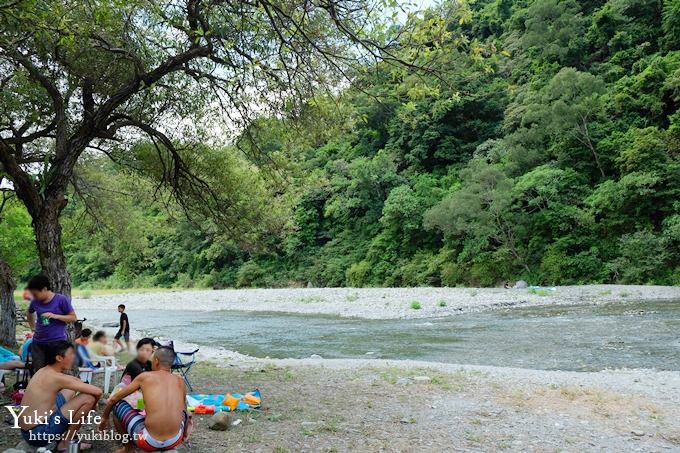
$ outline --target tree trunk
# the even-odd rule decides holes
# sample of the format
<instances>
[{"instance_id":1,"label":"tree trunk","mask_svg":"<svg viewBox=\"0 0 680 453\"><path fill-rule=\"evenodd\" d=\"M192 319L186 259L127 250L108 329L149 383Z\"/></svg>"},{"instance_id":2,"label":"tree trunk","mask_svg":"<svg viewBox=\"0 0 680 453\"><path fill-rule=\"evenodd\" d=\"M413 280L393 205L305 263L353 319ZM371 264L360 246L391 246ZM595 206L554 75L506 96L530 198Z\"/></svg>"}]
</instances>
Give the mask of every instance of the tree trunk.
<instances>
[{"instance_id":1,"label":"tree trunk","mask_svg":"<svg viewBox=\"0 0 680 453\"><path fill-rule=\"evenodd\" d=\"M580 126L581 132L584 138L584 141L582 141L591 152L593 155L596 165L598 169L601 174L602 178L606 178L606 176L600 160L599 156L591 139L590 136L587 119L585 117L581 117L582 123Z\"/></svg>"},{"instance_id":2,"label":"tree trunk","mask_svg":"<svg viewBox=\"0 0 680 453\"><path fill-rule=\"evenodd\" d=\"M14 292L16 284L9 266L6 262L0 259L0 343L10 347L17 347L16 336L16 308L14 300Z\"/></svg>"},{"instance_id":3,"label":"tree trunk","mask_svg":"<svg viewBox=\"0 0 680 453\"><path fill-rule=\"evenodd\" d=\"M52 286L52 290L70 297L71 295L71 282L66 265L66 260L63 249L61 227L59 221L59 215L61 211L61 207L51 205L46 203L40 214L33 218L33 224L35 232L37 249L43 273L48 277Z\"/></svg>"},{"instance_id":4,"label":"tree trunk","mask_svg":"<svg viewBox=\"0 0 680 453\"><path fill-rule=\"evenodd\" d=\"M71 297L71 281L67 269L65 256L62 241L62 232L59 220L60 213L66 204L66 199L62 196L53 198L51 203L46 200L41 209L39 215L33 216L33 223L38 253L43 273L48 277L53 291L63 294L69 298ZM67 328L68 341L73 343L75 336L75 327L73 323L68 323ZM69 373L77 377L78 368L75 361Z\"/></svg>"}]
</instances>

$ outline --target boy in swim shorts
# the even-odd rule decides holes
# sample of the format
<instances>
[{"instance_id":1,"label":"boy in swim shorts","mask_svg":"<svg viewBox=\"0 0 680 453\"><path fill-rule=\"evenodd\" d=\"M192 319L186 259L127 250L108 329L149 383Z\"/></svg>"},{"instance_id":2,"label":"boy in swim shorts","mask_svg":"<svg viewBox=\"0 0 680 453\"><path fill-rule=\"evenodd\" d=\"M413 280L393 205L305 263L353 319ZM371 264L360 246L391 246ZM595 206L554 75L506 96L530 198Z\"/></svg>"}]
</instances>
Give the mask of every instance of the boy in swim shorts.
<instances>
[{"instance_id":1,"label":"boy in swim shorts","mask_svg":"<svg viewBox=\"0 0 680 453\"><path fill-rule=\"evenodd\" d=\"M22 411L18 417L18 424L22 431L22 437L32 447L42 447L54 441L58 441L57 450L64 450L68 441L74 438L82 421L96 406L97 400L102 396L102 390L95 386L84 383L75 377L63 373L72 368L76 356L73 347L68 341L59 341L51 344L45 351L46 366L37 371L27 386L22 402ZM82 451L92 446L81 442Z\"/></svg>"},{"instance_id":2,"label":"boy in swim shorts","mask_svg":"<svg viewBox=\"0 0 680 453\"><path fill-rule=\"evenodd\" d=\"M133 452L135 447L147 452L172 450L188 438L191 430L192 422L186 410L186 391L184 381L170 371L175 358L175 352L169 347L159 347L152 356L152 371L139 374L131 383L110 397L102 415L100 430L107 429L109 416L113 411L113 421L118 433L128 436L128 440L118 452ZM143 395L145 415L122 399L140 389Z\"/></svg>"}]
</instances>

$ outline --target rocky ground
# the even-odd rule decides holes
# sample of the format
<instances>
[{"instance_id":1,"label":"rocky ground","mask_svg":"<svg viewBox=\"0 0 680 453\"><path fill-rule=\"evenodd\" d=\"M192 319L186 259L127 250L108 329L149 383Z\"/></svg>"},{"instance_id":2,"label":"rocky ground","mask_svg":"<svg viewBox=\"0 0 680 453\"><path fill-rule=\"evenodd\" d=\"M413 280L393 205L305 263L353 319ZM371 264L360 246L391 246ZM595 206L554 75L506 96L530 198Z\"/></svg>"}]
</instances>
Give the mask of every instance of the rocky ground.
<instances>
[{"instance_id":1,"label":"rocky ground","mask_svg":"<svg viewBox=\"0 0 680 453\"><path fill-rule=\"evenodd\" d=\"M225 432L207 430L209 416L195 416L196 430L190 441L179 451L204 452L320 452L499 451L574 452L597 451L627 452L680 451L680 373L637 370L593 373L573 373L391 361L313 360L262 361L238 365L201 363L194 371L195 388L200 392L246 391L258 387L264 396L263 410L237 414L240 424ZM0 431L0 449L14 447L19 441L19 433L5 424ZM95 452L110 452L116 445L110 442L97 442Z\"/></svg>"},{"instance_id":2,"label":"rocky ground","mask_svg":"<svg viewBox=\"0 0 680 453\"><path fill-rule=\"evenodd\" d=\"M192 310L216 311L221 310L235 310L267 312L314 313L373 319L406 318L420 318L455 315L459 313L517 306L563 305L612 303L629 300L680 300L680 287L605 285L590 285L535 289L469 288L308 288L213 290L139 293L108 295L100 295L86 299L74 298L75 308L98 308L113 310L122 303L133 309Z\"/></svg>"}]
</instances>

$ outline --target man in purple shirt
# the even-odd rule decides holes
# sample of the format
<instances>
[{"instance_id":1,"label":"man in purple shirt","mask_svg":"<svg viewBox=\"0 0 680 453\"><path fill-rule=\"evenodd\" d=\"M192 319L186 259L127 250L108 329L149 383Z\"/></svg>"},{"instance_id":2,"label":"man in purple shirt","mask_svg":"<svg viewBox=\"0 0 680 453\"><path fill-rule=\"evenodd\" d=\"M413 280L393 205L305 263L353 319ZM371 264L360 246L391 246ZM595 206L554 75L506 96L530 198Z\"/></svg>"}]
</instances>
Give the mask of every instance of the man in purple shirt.
<instances>
[{"instance_id":1,"label":"man in purple shirt","mask_svg":"<svg viewBox=\"0 0 680 453\"><path fill-rule=\"evenodd\" d=\"M28 308L27 319L30 327L35 333L31 347L33 369L34 373L46 365L45 360L45 354L48 348L56 342L67 340L67 324L75 322L77 318L69 298L65 295L53 292L48 278L43 275L38 275L31 278L28 283L27 288L31 294L32 300Z\"/></svg>"}]
</instances>

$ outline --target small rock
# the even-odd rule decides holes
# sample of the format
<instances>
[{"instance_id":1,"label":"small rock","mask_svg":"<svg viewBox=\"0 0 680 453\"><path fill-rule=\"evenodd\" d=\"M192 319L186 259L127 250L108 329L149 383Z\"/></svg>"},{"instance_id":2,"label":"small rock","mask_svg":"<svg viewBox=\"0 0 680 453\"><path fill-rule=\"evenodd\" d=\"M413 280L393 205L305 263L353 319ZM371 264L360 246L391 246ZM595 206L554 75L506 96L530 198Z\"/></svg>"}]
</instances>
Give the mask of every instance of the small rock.
<instances>
[{"instance_id":1,"label":"small rock","mask_svg":"<svg viewBox=\"0 0 680 453\"><path fill-rule=\"evenodd\" d=\"M308 357L311 359L322 359L322 356L321 356L317 354L313 354Z\"/></svg>"},{"instance_id":2,"label":"small rock","mask_svg":"<svg viewBox=\"0 0 680 453\"><path fill-rule=\"evenodd\" d=\"M415 376L414 375L413 380L415 383L427 383L431 382L431 378L428 376Z\"/></svg>"},{"instance_id":3,"label":"small rock","mask_svg":"<svg viewBox=\"0 0 680 453\"><path fill-rule=\"evenodd\" d=\"M412 422L408 419L404 418L400 420L400 423L403 424L409 424Z\"/></svg>"},{"instance_id":4,"label":"small rock","mask_svg":"<svg viewBox=\"0 0 680 453\"><path fill-rule=\"evenodd\" d=\"M220 431L224 431L228 429L232 424L232 416L227 412L216 412L210 419L208 424L208 428L212 430Z\"/></svg>"},{"instance_id":5,"label":"small rock","mask_svg":"<svg viewBox=\"0 0 680 453\"><path fill-rule=\"evenodd\" d=\"M645 435L644 431L638 430L632 430L631 433L632 434L637 437L643 437Z\"/></svg>"},{"instance_id":6,"label":"small rock","mask_svg":"<svg viewBox=\"0 0 680 453\"><path fill-rule=\"evenodd\" d=\"M515 289L524 289L528 288L528 285L526 281L520 280L518 281L517 281L513 287Z\"/></svg>"},{"instance_id":7,"label":"small rock","mask_svg":"<svg viewBox=\"0 0 680 453\"><path fill-rule=\"evenodd\" d=\"M401 386L406 386L412 384L413 382L411 379L407 378L399 378L396 382L395 384Z\"/></svg>"},{"instance_id":8,"label":"small rock","mask_svg":"<svg viewBox=\"0 0 680 453\"><path fill-rule=\"evenodd\" d=\"M241 425L242 419L238 419L234 421L231 425L232 426L238 426L240 423Z\"/></svg>"}]
</instances>

